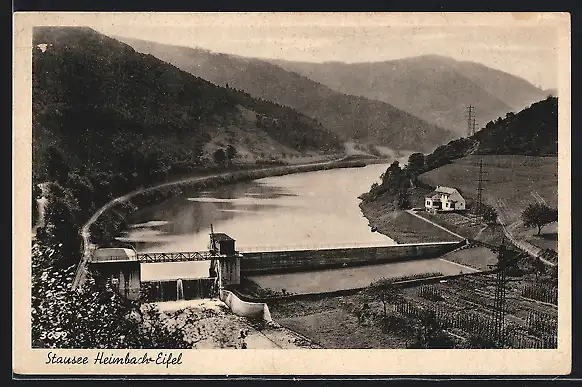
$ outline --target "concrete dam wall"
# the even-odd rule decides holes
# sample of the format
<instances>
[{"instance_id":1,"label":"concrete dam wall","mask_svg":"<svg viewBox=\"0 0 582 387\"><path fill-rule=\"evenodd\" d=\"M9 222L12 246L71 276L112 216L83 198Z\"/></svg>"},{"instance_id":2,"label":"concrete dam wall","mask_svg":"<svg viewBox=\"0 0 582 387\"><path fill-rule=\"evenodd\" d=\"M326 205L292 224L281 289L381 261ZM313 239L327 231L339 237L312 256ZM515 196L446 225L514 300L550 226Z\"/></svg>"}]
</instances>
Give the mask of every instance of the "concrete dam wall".
<instances>
[{"instance_id":1,"label":"concrete dam wall","mask_svg":"<svg viewBox=\"0 0 582 387\"><path fill-rule=\"evenodd\" d=\"M369 247L311 250L244 253L241 259L241 276L246 276L271 273L281 273L297 271L305 271L321 269L384 263L416 259L436 258L463 245L465 241L445 243L396 245L381 247Z\"/></svg>"}]
</instances>

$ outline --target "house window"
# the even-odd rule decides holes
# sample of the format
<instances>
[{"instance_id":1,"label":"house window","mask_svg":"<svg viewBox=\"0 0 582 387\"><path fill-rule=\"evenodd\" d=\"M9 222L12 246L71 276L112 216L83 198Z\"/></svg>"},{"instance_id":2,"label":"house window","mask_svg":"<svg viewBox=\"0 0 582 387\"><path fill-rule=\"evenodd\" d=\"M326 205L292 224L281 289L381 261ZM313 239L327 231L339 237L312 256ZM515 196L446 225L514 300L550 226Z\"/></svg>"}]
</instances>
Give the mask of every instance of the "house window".
<instances>
[{"instance_id":1,"label":"house window","mask_svg":"<svg viewBox=\"0 0 582 387\"><path fill-rule=\"evenodd\" d=\"M426 203L427 206L430 206L431 202L430 204L430 201L427 200Z\"/></svg>"}]
</instances>

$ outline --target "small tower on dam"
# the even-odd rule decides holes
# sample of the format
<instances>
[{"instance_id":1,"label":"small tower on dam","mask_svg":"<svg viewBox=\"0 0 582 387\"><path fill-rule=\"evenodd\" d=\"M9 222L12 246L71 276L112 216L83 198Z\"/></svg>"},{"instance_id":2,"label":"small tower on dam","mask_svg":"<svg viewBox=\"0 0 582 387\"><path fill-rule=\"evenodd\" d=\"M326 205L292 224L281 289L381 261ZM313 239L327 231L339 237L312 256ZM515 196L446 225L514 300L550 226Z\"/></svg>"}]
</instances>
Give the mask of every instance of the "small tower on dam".
<instances>
[{"instance_id":1,"label":"small tower on dam","mask_svg":"<svg viewBox=\"0 0 582 387\"><path fill-rule=\"evenodd\" d=\"M242 255L235 249L235 240L226 234L222 233L217 233L211 232L211 250L217 257L220 287L224 287L230 285L240 284L240 259Z\"/></svg>"},{"instance_id":2,"label":"small tower on dam","mask_svg":"<svg viewBox=\"0 0 582 387\"><path fill-rule=\"evenodd\" d=\"M99 248L94 251L89 263L89 269L95 272L101 281L105 281L110 280L113 287L123 296L131 300L138 300L140 297L141 277L140 263L137 256L137 252L133 249L127 248Z\"/></svg>"}]
</instances>

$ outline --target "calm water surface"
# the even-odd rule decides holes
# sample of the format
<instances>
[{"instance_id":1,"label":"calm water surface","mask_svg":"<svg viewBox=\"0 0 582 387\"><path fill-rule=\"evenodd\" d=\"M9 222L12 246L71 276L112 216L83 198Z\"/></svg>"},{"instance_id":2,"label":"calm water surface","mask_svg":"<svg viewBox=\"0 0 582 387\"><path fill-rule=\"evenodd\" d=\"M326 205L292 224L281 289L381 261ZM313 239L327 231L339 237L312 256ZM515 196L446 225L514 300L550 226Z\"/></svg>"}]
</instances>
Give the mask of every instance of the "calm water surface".
<instances>
[{"instance_id":1,"label":"calm water surface","mask_svg":"<svg viewBox=\"0 0 582 387\"><path fill-rule=\"evenodd\" d=\"M210 227L212 223L215 232L225 233L236 239L236 249L242 252L322 247L378 246L394 244L393 240L380 234L371 232L367 221L360 212L358 196L367 191L386 169L387 165L377 164L360 168L338 169L264 178L253 181L225 186L209 191L193 191L138 211L131 220L132 224L119 239L133 244L139 252L170 252L207 250ZM208 275L208 262L192 262L168 264L142 264L142 280L147 280L200 277Z\"/></svg>"}]
</instances>

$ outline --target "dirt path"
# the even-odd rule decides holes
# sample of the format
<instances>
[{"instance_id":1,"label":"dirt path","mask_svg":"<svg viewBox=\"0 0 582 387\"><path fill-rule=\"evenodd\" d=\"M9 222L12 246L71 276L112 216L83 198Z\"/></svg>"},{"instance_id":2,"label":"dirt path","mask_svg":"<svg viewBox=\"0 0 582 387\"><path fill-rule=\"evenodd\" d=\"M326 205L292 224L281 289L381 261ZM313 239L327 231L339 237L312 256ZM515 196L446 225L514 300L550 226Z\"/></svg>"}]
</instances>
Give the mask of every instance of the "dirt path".
<instances>
[{"instance_id":1,"label":"dirt path","mask_svg":"<svg viewBox=\"0 0 582 387\"><path fill-rule=\"evenodd\" d=\"M412 210L408 209L409 210L405 210L405 211L414 216L423 220L424 221L429 223L449 233L462 240L465 240L466 238L460 235L455 233L448 229L432 221L420 216L417 214Z\"/></svg>"},{"instance_id":2,"label":"dirt path","mask_svg":"<svg viewBox=\"0 0 582 387\"><path fill-rule=\"evenodd\" d=\"M522 239L515 236L512 231L521 226L521 220L517 220L511 224L507 224L506 213L509 211L504 201L498 198L497 205L500 213L499 220L502 226L505 235L511 242L530 256L536 257L546 265L551 266L555 266L554 263L547 260L541 256L541 249ZM533 191L532 196L536 197ZM539 197L542 201L543 198Z\"/></svg>"},{"instance_id":3,"label":"dirt path","mask_svg":"<svg viewBox=\"0 0 582 387\"><path fill-rule=\"evenodd\" d=\"M488 226L486 225L481 228L473 239L475 240L479 240L478 239L481 235L485 229L487 229Z\"/></svg>"},{"instance_id":4,"label":"dirt path","mask_svg":"<svg viewBox=\"0 0 582 387\"><path fill-rule=\"evenodd\" d=\"M547 206L547 204L545 200L540 196L538 192L534 191L532 191L531 194L538 203L542 204Z\"/></svg>"},{"instance_id":5,"label":"dirt path","mask_svg":"<svg viewBox=\"0 0 582 387\"><path fill-rule=\"evenodd\" d=\"M40 188L42 195L37 201L37 206L36 210L38 213L38 218L37 223L33 226L32 231L32 239L34 240L36 237L36 232L38 228L44 226L44 213L48 196L48 192L47 183L41 183L37 185Z\"/></svg>"}]
</instances>

